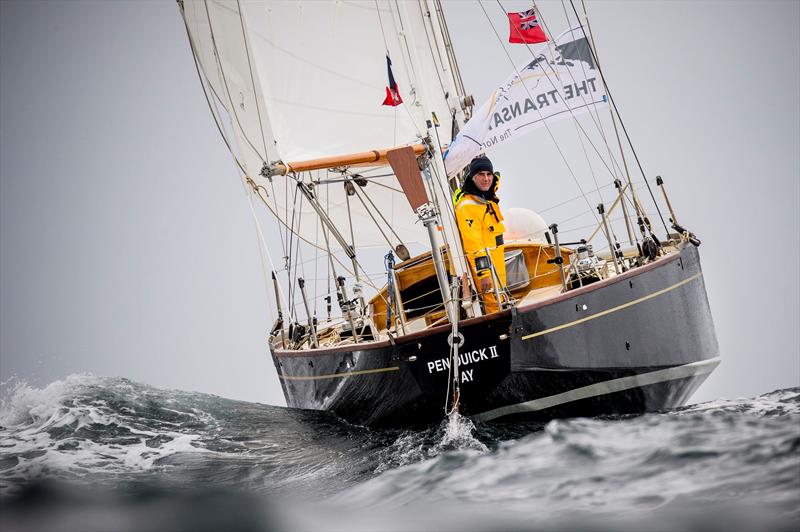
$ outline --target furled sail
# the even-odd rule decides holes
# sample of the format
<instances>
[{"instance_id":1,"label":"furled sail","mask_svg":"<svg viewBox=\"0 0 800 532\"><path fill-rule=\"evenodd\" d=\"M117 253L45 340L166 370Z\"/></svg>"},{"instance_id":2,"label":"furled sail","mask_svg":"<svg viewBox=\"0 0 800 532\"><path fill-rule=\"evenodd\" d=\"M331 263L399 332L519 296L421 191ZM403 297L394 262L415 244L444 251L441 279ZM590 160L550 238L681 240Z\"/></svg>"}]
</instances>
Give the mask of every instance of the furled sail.
<instances>
[{"instance_id":1,"label":"furled sail","mask_svg":"<svg viewBox=\"0 0 800 532\"><path fill-rule=\"evenodd\" d=\"M265 178L259 174L266 163L291 162L418 144L428 135L427 122L435 112L441 124L434 142L449 143L454 120L460 126L464 121L458 74L449 60L437 1L267 1L230 2L208 1L182 3L184 18L197 61L213 101L228 113L236 157L247 176L269 193L268 204L284 225L309 242L320 244L319 220L311 203L298 193L298 181L313 183L312 193L335 227L356 227L354 241L357 247L425 241L425 234L388 167L377 169L365 167L349 169L363 176L353 196L353 185L342 182L350 176L323 171ZM397 106L382 105L388 83L387 54L403 103Z\"/></svg>"}]
</instances>

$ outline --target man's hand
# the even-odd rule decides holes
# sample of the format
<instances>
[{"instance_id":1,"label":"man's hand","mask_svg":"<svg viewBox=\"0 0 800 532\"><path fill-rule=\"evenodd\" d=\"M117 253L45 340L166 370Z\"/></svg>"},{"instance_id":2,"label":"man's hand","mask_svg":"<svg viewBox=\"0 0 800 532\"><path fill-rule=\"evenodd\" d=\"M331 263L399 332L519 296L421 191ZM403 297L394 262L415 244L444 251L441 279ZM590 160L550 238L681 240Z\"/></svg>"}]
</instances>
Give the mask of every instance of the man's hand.
<instances>
[{"instance_id":1,"label":"man's hand","mask_svg":"<svg viewBox=\"0 0 800 532\"><path fill-rule=\"evenodd\" d=\"M485 277L480 279L480 291L483 293L489 292L492 288L493 285L491 280L490 277Z\"/></svg>"}]
</instances>

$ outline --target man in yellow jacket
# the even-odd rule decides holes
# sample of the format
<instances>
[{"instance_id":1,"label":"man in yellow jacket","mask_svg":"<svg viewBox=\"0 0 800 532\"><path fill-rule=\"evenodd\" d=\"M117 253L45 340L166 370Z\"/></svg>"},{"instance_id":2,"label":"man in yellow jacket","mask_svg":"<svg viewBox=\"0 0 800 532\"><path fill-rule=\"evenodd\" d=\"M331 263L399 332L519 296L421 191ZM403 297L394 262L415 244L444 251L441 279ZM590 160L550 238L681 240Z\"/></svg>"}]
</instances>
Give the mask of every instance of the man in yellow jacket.
<instances>
[{"instance_id":1,"label":"man in yellow jacket","mask_svg":"<svg viewBox=\"0 0 800 532\"><path fill-rule=\"evenodd\" d=\"M456 217L464 249L478 290L482 293L486 314L501 310L494 294L494 286L489 261L486 256L486 249L502 286L497 287L502 292L506 282L503 234L505 229L496 194L499 184L499 173L494 173L491 161L485 155L474 159L471 163L462 188L456 191L453 197Z\"/></svg>"}]
</instances>

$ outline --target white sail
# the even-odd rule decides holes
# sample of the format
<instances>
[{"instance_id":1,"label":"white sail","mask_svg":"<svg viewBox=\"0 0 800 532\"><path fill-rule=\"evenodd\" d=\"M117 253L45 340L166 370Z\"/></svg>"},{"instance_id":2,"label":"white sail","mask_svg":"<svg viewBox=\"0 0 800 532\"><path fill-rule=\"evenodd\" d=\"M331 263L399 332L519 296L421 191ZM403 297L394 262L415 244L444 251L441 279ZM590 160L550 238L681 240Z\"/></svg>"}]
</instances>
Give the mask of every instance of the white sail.
<instances>
[{"instance_id":1,"label":"white sail","mask_svg":"<svg viewBox=\"0 0 800 532\"><path fill-rule=\"evenodd\" d=\"M297 181L324 180L340 176L323 172L293 176L273 176L271 183L258 175L265 164L279 160L287 163L420 143L428 133L427 122L435 112L441 124L434 142L450 143L453 118L460 124L464 122L456 81L447 59L437 15L426 0L404 2L372 1L313 2L309 1L185 2L184 15L200 66L215 96L228 113L237 156L247 175L271 194L268 203L293 231L308 241L320 243L319 220L307 200L297 200ZM392 244L425 241L426 236L392 175L371 180L365 188L359 188L359 197L350 197L349 212L343 183L315 186L315 193L333 222L349 240L350 223L356 228L355 246L388 246L387 235ZM382 105L388 80L386 57L388 52L404 104L394 107ZM350 169L368 176L390 173L389 167L376 171Z\"/></svg>"}]
</instances>

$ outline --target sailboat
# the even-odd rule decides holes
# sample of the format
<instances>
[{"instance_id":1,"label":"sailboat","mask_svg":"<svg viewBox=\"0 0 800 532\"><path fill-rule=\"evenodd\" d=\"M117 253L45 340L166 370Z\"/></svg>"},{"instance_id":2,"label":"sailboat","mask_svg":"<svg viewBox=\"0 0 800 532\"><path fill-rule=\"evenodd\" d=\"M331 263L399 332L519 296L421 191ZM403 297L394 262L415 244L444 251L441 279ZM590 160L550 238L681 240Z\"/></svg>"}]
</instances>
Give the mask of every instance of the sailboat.
<instances>
[{"instance_id":1,"label":"sailboat","mask_svg":"<svg viewBox=\"0 0 800 532\"><path fill-rule=\"evenodd\" d=\"M602 73L586 16L576 16L568 31L531 50L531 61L512 75L480 108L464 87L440 0L314 2L178 0L199 78L212 115L247 190L262 254L269 300L275 304L275 323L265 324L267 346L289 407L330 411L351 422L374 426L431 425L454 411L478 421L512 422L570 417L642 413L681 406L719 363L720 357L698 252L699 238L678 223L661 178L634 180L629 158L636 155ZM594 126L609 148L604 156L616 194L614 202L591 211L594 223L581 238L566 243L558 225L527 209L508 210L505 240L506 285L493 274L500 311L487 314L469 268L454 215L452 198L472 157L519 136L527 128L546 128L555 120L574 120L579 136ZM646 188L664 232L640 196ZM516 104L511 100L513 91L524 91ZM660 202L652 188L661 188Z\"/></svg>"}]
</instances>

